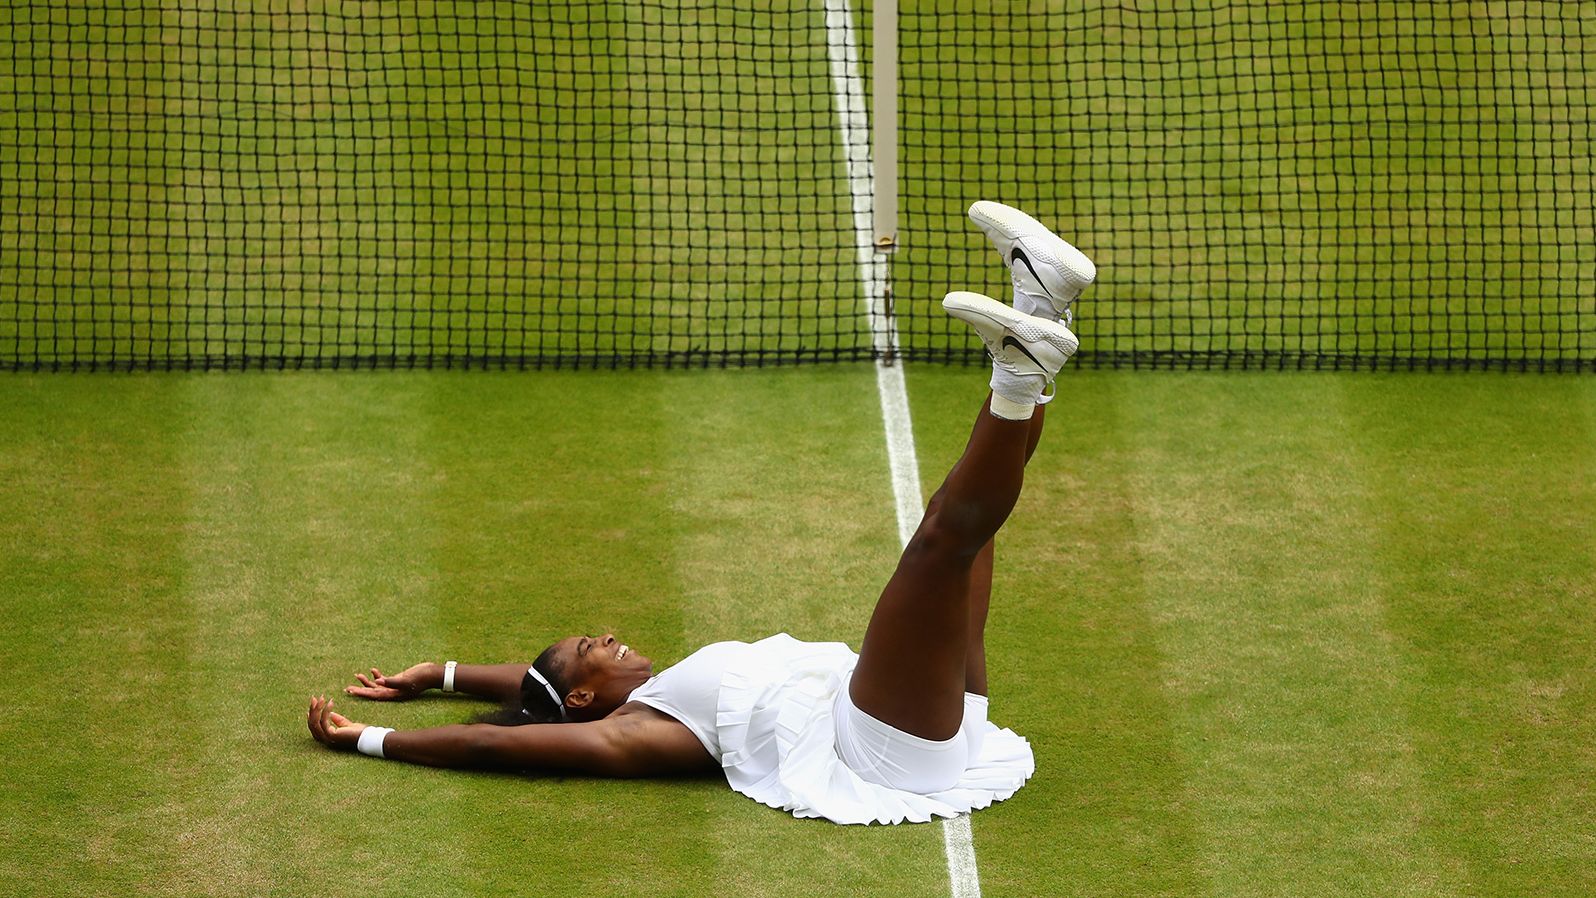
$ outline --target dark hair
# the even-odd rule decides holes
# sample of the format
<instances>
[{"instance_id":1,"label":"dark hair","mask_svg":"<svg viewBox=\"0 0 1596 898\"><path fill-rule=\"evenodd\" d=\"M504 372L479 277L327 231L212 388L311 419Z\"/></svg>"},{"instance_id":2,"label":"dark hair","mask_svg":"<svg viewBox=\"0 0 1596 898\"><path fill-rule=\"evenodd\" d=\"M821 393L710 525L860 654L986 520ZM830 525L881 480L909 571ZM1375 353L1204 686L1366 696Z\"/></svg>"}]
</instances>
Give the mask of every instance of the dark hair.
<instances>
[{"instance_id":1,"label":"dark hair","mask_svg":"<svg viewBox=\"0 0 1596 898\"><path fill-rule=\"evenodd\" d=\"M562 707L541 683L529 673L523 676L519 699L511 702L499 710L479 716L475 722L506 726L563 722ZM566 690L565 667L558 655L554 644L545 649L531 665L562 695Z\"/></svg>"}]
</instances>

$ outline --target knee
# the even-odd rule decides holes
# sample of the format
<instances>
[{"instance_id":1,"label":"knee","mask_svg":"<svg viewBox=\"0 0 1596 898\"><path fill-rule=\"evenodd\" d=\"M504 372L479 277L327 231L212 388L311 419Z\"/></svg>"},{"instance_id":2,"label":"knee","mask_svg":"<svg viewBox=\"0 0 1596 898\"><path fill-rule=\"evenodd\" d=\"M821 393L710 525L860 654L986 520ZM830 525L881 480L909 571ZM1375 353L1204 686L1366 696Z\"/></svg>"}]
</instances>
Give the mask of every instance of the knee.
<instances>
[{"instance_id":1,"label":"knee","mask_svg":"<svg viewBox=\"0 0 1596 898\"><path fill-rule=\"evenodd\" d=\"M992 535L970 518L948 513L946 506L930 510L905 549L905 554L968 559L978 554Z\"/></svg>"}]
</instances>

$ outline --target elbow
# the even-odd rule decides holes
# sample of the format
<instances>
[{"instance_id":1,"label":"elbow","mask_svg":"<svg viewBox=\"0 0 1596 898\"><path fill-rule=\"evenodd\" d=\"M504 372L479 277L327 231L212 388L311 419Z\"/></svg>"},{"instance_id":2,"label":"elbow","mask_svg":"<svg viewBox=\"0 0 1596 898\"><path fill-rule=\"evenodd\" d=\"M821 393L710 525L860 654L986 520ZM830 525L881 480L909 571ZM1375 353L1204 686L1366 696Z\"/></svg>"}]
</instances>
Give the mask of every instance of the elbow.
<instances>
[{"instance_id":1,"label":"elbow","mask_svg":"<svg viewBox=\"0 0 1596 898\"><path fill-rule=\"evenodd\" d=\"M556 750L538 749L524 737L526 727L508 727L481 724L470 726L465 733L461 754L467 767L506 770L561 770L588 773L601 776L624 778L645 775L645 765L634 750L622 740L611 738L588 740ZM527 725L536 728L567 726L553 723Z\"/></svg>"},{"instance_id":2,"label":"elbow","mask_svg":"<svg viewBox=\"0 0 1596 898\"><path fill-rule=\"evenodd\" d=\"M503 727L487 724L470 725L465 735L462 754L467 766L479 768L504 768L516 766L516 754L507 736L513 728Z\"/></svg>"}]
</instances>

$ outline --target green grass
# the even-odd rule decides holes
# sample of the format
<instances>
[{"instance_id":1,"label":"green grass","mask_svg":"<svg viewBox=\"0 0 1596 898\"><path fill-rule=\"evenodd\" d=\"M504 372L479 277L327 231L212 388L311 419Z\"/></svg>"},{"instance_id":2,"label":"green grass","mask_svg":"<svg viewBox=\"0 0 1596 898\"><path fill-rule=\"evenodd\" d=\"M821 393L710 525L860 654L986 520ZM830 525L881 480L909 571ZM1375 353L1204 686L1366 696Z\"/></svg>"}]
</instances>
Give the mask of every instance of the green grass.
<instances>
[{"instance_id":1,"label":"green grass","mask_svg":"<svg viewBox=\"0 0 1596 898\"><path fill-rule=\"evenodd\" d=\"M150 2L9 3L0 18L0 367L119 362L123 364L528 361L839 359L869 353L822 3L532 4L499 0L254 4L197 0L174 12ZM1106 3L944 3L903 8L901 75L902 248L890 266L907 351L961 355L977 348L930 303L949 288L1002 290L1002 274L961 217L972 199L1004 198L1053 222L1103 266L1085 360L1139 352L1214 354L1214 360L1461 358L1588 366L1596 359L1596 255L1588 23L1577 4L1170 2L1146 10Z\"/></svg>"},{"instance_id":2,"label":"green grass","mask_svg":"<svg viewBox=\"0 0 1596 898\"><path fill-rule=\"evenodd\" d=\"M947 886L937 827L847 828L788 818L708 780L630 783L432 771L325 752L302 730L305 696L341 686L361 666L431 659L524 660L558 634L612 628L663 664L710 640L788 632L856 643L897 550L874 385L867 367L799 371L511 376L459 374L13 377L0 401L0 589L10 696L0 711L0 893L12 895L302 894L316 882L355 892L461 895L601 889L659 894L940 894ZM995 718L1033 740L1039 772L1020 794L972 818L986 895L1587 895L1595 888L1596 742L1595 618L1596 388L1582 378L1076 374L1069 377L1001 550L990 640ZM910 367L909 385L928 490L961 447L983 379L970 371ZM357 706L358 717L402 727L462 720L478 706L440 696L402 706Z\"/></svg>"}]
</instances>

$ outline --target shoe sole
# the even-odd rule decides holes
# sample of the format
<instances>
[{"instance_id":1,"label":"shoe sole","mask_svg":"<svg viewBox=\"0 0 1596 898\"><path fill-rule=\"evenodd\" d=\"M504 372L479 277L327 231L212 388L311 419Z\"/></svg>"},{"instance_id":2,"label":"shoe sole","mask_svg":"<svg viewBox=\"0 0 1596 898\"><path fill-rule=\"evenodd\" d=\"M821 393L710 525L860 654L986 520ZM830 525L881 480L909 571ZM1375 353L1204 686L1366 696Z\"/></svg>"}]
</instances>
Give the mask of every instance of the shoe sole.
<instances>
[{"instance_id":1,"label":"shoe sole","mask_svg":"<svg viewBox=\"0 0 1596 898\"><path fill-rule=\"evenodd\" d=\"M1024 212L1004 204L991 201L976 201L968 210L969 217L978 224L991 227L1001 232L1008 239L1013 240L1027 233L1034 233L1039 231L1052 232L1037 220Z\"/></svg>"},{"instance_id":2,"label":"shoe sole","mask_svg":"<svg viewBox=\"0 0 1596 898\"><path fill-rule=\"evenodd\" d=\"M1064 255L1074 255L1072 259L1063 259L1048 245L1027 247L1032 253L1045 263L1068 274L1071 279L1081 282L1080 290L1095 281L1096 267L1088 257L1037 220L1024 212L1004 204L990 201L976 201L968 210L969 217L979 225L992 227L1011 243L1026 237L1045 237L1045 243L1059 245L1064 251ZM1004 263L1006 267L1012 264L1008 253L1005 253Z\"/></svg>"},{"instance_id":3,"label":"shoe sole","mask_svg":"<svg viewBox=\"0 0 1596 898\"><path fill-rule=\"evenodd\" d=\"M1078 348L1078 339L1071 330L1062 324L1024 314L1003 303L982 294L966 291L955 291L947 294L943 301L944 311L969 322L969 316L981 317L1029 342L1045 342L1069 358L1073 356Z\"/></svg>"}]
</instances>

